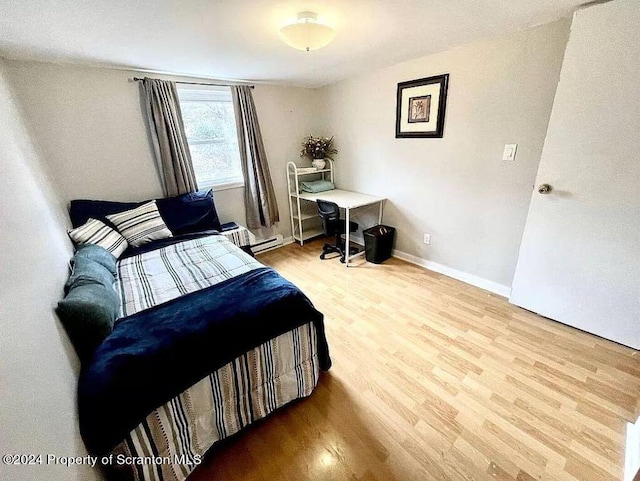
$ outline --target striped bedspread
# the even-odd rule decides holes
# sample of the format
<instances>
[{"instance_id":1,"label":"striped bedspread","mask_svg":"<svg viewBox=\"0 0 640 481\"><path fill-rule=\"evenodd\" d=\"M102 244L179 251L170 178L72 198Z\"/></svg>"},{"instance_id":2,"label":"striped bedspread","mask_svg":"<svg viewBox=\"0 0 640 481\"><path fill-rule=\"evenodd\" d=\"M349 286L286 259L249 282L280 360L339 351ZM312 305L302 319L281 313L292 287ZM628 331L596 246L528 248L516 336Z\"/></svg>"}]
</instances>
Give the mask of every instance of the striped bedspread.
<instances>
[{"instance_id":1,"label":"striped bedspread","mask_svg":"<svg viewBox=\"0 0 640 481\"><path fill-rule=\"evenodd\" d=\"M156 409L113 450L114 459L141 460L138 464L117 464L106 467L116 471L125 479L133 479L137 481L184 481L202 460L205 453L213 444L234 434L250 424L265 417L277 409L296 399L309 396L317 384L320 370L318 360L316 330L311 322L273 339L229 363L192 386L166 404Z\"/></svg>"},{"instance_id":2,"label":"striped bedspread","mask_svg":"<svg viewBox=\"0 0 640 481\"><path fill-rule=\"evenodd\" d=\"M310 322L274 338L226 364L153 411L112 450L115 459L128 460L122 463L115 462L104 466L108 473L114 471L118 479L133 479L139 481L184 481L197 466L211 446L292 401L310 395L317 384L319 377L318 333L314 324ZM264 266L222 236L215 235L176 244L121 260L118 265L116 286L120 295L122 316L128 316L189 293L197 291Z\"/></svg>"},{"instance_id":3,"label":"striped bedspread","mask_svg":"<svg viewBox=\"0 0 640 481\"><path fill-rule=\"evenodd\" d=\"M117 288L121 301L120 317L124 317L195 291L212 286L222 281L264 266L259 262L238 248L223 236L214 235L175 244L156 250L121 260L118 264L117 277Z\"/></svg>"}]
</instances>

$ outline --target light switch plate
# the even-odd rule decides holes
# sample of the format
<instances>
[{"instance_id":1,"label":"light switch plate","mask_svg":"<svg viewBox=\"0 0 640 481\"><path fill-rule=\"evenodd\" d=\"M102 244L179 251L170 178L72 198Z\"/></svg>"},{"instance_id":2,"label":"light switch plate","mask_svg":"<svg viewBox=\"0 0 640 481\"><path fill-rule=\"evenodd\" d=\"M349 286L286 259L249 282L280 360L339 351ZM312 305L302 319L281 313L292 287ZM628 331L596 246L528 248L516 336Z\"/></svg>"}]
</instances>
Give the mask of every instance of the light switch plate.
<instances>
[{"instance_id":1,"label":"light switch plate","mask_svg":"<svg viewBox=\"0 0 640 481\"><path fill-rule=\"evenodd\" d=\"M516 156L516 152L518 144L505 144L505 146L503 154L503 160L508 161L514 161Z\"/></svg>"}]
</instances>

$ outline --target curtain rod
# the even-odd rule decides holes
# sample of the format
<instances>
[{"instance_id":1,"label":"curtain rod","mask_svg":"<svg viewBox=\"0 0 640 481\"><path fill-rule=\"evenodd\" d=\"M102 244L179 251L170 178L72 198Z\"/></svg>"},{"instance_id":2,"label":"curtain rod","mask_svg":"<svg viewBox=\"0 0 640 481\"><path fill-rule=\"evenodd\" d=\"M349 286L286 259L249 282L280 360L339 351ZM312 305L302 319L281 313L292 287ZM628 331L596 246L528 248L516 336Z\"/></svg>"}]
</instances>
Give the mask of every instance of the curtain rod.
<instances>
[{"instance_id":1,"label":"curtain rod","mask_svg":"<svg viewBox=\"0 0 640 481\"><path fill-rule=\"evenodd\" d=\"M192 85L215 86L221 86L230 87L236 85L247 85L245 84L225 84L207 83L197 82L179 81L175 81L175 83L182 84ZM145 79L138 77L133 77L134 82L135 81L142 81ZM256 85L248 85L249 88L254 89Z\"/></svg>"}]
</instances>

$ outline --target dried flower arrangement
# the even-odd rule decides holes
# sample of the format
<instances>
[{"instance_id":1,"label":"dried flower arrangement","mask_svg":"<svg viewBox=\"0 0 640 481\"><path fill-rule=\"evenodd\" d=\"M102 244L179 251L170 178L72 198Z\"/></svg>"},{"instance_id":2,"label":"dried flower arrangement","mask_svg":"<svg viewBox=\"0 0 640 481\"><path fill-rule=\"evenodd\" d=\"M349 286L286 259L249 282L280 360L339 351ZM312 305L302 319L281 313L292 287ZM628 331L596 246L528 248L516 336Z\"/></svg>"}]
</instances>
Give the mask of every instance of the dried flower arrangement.
<instances>
[{"instance_id":1,"label":"dried flower arrangement","mask_svg":"<svg viewBox=\"0 0 640 481\"><path fill-rule=\"evenodd\" d=\"M334 160L331 156L338 153L336 149L332 147L334 137L328 138L309 136L302 142L302 148L300 154L301 157L306 156L313 159L322 159L327 158Z\"/></svg>"}]
</instances>

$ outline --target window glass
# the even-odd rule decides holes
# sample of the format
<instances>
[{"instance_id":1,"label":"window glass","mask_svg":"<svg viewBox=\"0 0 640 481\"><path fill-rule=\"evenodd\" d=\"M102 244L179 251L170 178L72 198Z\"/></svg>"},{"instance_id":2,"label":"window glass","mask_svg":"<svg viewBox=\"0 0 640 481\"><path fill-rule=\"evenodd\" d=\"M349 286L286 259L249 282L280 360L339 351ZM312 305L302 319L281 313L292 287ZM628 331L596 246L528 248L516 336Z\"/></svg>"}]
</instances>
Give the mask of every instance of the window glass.
<instances>
[{"instance_id":1,"label":"window glass","mask_svg":"<svg viewBox=\"0 0 640 481\"><path fill-rule=\"evenodd\" d=\"M243 178L239 154L234 112L230 89L225 87L195 88L188 86L178 88L179 97L186 135L199 188L224 187L243 184Z\"/></svg>"}]
</instances>

